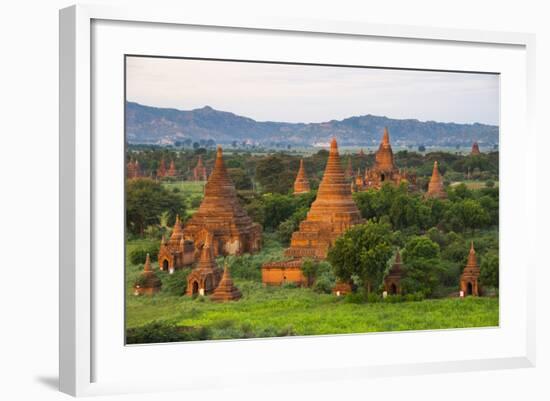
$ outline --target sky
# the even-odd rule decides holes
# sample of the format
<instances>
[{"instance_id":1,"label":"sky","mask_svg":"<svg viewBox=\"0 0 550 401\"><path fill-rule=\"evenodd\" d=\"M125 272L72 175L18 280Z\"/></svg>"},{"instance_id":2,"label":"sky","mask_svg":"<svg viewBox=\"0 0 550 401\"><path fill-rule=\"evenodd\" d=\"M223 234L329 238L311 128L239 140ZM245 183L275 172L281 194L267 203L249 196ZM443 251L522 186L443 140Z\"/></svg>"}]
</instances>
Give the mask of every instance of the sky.
<instances>
[{"instance_id":1,"label":"sky","mask_svg":"<svg viewBox=\"0 0 550 401\"><path fill-rule=\"evenodd\" d=\"M139 57L127 57L127 100L150 106L190 110L209 106L218 110L227 111L259 121L296 122L323 122L368 114L400 119L413 119L442 122L499 124L499 75L467 73L420 71L280 64Z\"/></svg>"}]
</instances>

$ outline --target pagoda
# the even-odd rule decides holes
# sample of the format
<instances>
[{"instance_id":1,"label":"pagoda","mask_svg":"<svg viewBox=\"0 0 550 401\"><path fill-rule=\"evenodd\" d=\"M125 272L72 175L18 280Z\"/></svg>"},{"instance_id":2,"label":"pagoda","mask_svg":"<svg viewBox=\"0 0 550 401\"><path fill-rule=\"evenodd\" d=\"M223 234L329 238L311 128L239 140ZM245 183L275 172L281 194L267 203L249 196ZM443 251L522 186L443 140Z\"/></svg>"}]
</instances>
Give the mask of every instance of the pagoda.
<instances>
[{"instance_id":1,"label":"pagoda","mask_svg":"<svg viewBox=\"0 0 550 401\"><path fill-rule=\"evenodd\" d=\"M216 265L212 251L212 235L207 231L200 253L200 257L194 269L190 273L187 278L187 285L186 294L190 296L201 295L201 296L211 294L218 285L221 275L221 269Z\"/></svg>"},{"instance_id":2,"label":"pagoda","mask_svg":"<svg viewBox=\"0 0 550 401\"><path fill-rule=\"evenodd\" d=\"M199 154L197 164L195 168L193 168L193 180L196 181L206 181L207 179L207 173L206 168L203 163L202 156L200 155Z\"/></svg>"},{"instance_id":3,"label":"pagoda","mask_svg":"<svg viewBox=\"0 0 550 401\"><path fill-rule=\"evenodd\" d=\"M388 128L384 128L383 137L378 150L375 155L375 161L374 166L370 169L366 168L360 187L365 190L371 188L377 189L381 188L383 184L388 183L395 185L399 185L403 182L407 181L412 190L416 185L416 175L408 172L404 172L397 168L394 162L394 157L390 141Z\"/></svg>"},{"instance_id":4,"label":"pagoda","mask_svg":"<svg viewBox=\"0 0 550 401\"><path fill-rule=\"evenodd\" d=\"M253 222L239 203L236 190L229 176L223 160L223 153L222 148L218 146L215 166L205 186L203 200L197 211L186 224L183 230L183 239L193 241L197 249L205 239L203 234L205 230L212 234L212 251L214 256L233 254L251 253L259 250L261 246L261 226Z\"/></svg>"},{"instance_id":5,"label":"pagoda","mask_svg":"<svg viewBox=\"0 0 550 401\"><path fill-rule=\"evenodd\" d=\"M477 260L476 253L474 247L473 241L472 241L466 266L465 267L460 277L460 291L466 296L470 295L473 296L479 296L480 292L478 283L478 279L480 275L480 269Z\"/></svg>"},{"instance_id":6,"label":"pagoda","mask_svg":"<svg viewBox=\"0 0 550 401\"><path fill-rule=\"evenodd\" d=\"M157 177L161 178L166 176L166 167L165 162L163 157L160 161L159 166L157 170Z\"/></svg>"},{"instance_id":7,"label":"pagoda","mask_svg":"<svg viewBox=\"0 0 550 401\"><path fill-rule=\"evenodd\" d=\"M127 177L128 179L132 179L141 177L141 171L139 163L137 159L134 161L130 160L127 165Z\"/></svg>"},{"instance_id":8,"label":"pagoda","mask_svg":"<svg viewBox=\"0 0 550 401\"><path fill-rule=\"evenodd\" d=\"M169 240L167 242L164 235L162 236L158 257L159 265L160 270L172 273L176 270L192 264L195 259L195 247L193 241L183 239L183 225L178 214Z\"/></svg>"},{"instance_id":9,"label":"pagoda","mask_svg":"<svg viewBox=\"0 0 550 401\"><path fill-rule=\"evenodd\" d=\"M352 197L350 185L345 179L339 156L336 138L331 142L329 155L323 178L319 186L316 199L312 204L305 220L301 222L298 230L292 234L290 247L284 253L291 260L280 262L272 262L262 265L262 279L265 284L275 285L290 281L299 284L307 284L301 270L302 258L325 259L329 249L336 239L352 226L362 222L360 213Z\"/></svg>"},{"instance_id":10,"label":"pagoda","mask_svg":"<svg viewBox=\"0 0 550 401\"><path fill-rule=\"evenodd\" d=\"M293 192L295 195L302 194L310 192L310 187L309 182L306 175L303 162L303 159L301 159L298 173L294 183L294 192Z\"/></svg>"},{"instance_id":11,"label":"pagoda","mask_svg":"<svg viewBox=\"0 0 550 401\"><path fill-rule=\"evenodd\" d=\"M162 283L153 270L152 270L149 253L147 253L143 272L142 272L140 277L137 281L134 286L134 295L152 295L160 291Z\"/></svg>"},{"instance_id":12,"label":"pagoda","mask_svg":"<svg viewBox=\"0 0 550 401\"><path fill-rule=\"evenodd\" d=\"M393 295L397 295L402 293L401 284L401 280L403 277L403 272L400 252L397 249L394 262L388 273L384 279L384 289L388 294Z\"/></svg>"},{"instance_id":13,"label":"pagoda","mask_svg":"<svg viewBox=\"0 0 550 401\"><path fill-rule=\"evenodd\" d=\"M471 155L479 155L481 154L479 146L476 140L472 145L471 151Z\"/></svg>"},{"instance_id":14,"label":"pagoda","mask_svg":"<svg viewBox=\"0 0 550 401\"><path fill-rule=\"evenodd\" d=\"M221 302L232 301L240 299L242 296L241 292L235 286L232 281L227 263L225 263L223 275L219 284L214 291L210 299L213 301L217 301Z\"/></svg>"},{"instance_id":15,"label":"pagoda","mask_svg":"<svg viewBox=\"0 0 550 401\"><path fill-rule=\"evenodd\" d=\"M434 160L434 164L432 173L428 187L428 190L425 197L431 198L444 199L448 197L444 188L443 181L438 169L438 162Z\"/></svg>"},{"instance_id":16,"label":"pagoda","mask_svg":"<svg viewBox=\"0 0 550 401\"><path fill-rule=\"evenodd\" d=\"M166 175L170 177L174 177L177 175L177 171L176 169L174 160L171 160L169 168L166 174Z\"/></svg>"}]
</instances>

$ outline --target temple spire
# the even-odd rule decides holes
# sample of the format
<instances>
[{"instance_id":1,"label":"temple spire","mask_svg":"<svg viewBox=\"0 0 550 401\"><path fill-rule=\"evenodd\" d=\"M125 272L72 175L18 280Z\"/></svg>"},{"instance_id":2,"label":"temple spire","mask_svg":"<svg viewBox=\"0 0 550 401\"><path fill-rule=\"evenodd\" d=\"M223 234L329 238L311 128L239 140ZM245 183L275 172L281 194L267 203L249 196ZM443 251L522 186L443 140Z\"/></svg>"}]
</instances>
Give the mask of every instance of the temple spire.
<instances>
[{"instance_id":1,"label":"temple spire","mask_svg":"<svg viewBox=\"0 0 550 401\"><path fill-rule=\"evenodd\" d=\"M384 127L383 137L382 140L382 144L385 145L389 145L390 143L389 135L389 131L388 131L387 127Z\"/></svg>"},{"instance_id":2,"label":"temple spire","mask_svg":"<svg viewBox=\"0 0 550 401\"><path fill-rule=\"evenodd\" d=\"M426 193L426 197L436 198L440 198L442 199L448 197L445 191L442 177L440 175L438 167L438 162L434 160L434 164L431 178L430 179L428 187L428 192Z\"/></svg>"},{"instance_id":3,"label":"temple spire","mask_svg":"<svg viewBox=\"0 0 550 401\"><path fill-rule=\"evenodd\" d=\"M144 272L152 272L151 264L150 259L150 255L148 252L146 255L146 259L144 267Z\"/></svg>"},{"instance_id":4,"label":"temple spire","mask_svg":"<svg viewBox=\"0 0 550 401\"><path fill-rule=\"evenodd\" d=\"M306 175L304 167L303 159L301 159L300 162L299 170L294 183L294 194L299 194L306 193L310 191L310 187L309 182Z\"/></svg>"},{"instance_id":5,"label":"temple spire","mask_svg":"<svg viewBox=\"0 0 550 401\"><path fill-rule=\"evenodd\" d=\"M477 266L477 259L473 241L471 241L471 244L468 257L467 265L468 267Z\"/></svg>"}]
</instances>

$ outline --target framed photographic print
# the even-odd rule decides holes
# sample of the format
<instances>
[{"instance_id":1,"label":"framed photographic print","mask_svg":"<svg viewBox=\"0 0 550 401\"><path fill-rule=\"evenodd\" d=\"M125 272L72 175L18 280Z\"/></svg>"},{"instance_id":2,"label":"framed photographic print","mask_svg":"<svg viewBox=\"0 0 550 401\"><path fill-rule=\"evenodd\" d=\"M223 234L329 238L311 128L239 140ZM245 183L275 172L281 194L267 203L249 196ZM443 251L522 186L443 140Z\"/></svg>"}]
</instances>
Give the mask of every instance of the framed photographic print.
<instances>
[{"instance_id":1,"label":"framed photographic print","mask_svg":"<svg viewBox=\"0 0 550 401\"><path fill-rule=\"evenodd\" d=\"M534 295L530 247L535 219L532 167L531 132L534 39L531 35L285 19L219 20L206 16L77 5L60 12L61 235L60 292L60 390L75 395L199 388L207 379L219 386L278 380L318 380L352 375L358 379L380 375L530 366L534 363ZM154 361L164 369L141 369Z\"/></svg>"}]
</instances>

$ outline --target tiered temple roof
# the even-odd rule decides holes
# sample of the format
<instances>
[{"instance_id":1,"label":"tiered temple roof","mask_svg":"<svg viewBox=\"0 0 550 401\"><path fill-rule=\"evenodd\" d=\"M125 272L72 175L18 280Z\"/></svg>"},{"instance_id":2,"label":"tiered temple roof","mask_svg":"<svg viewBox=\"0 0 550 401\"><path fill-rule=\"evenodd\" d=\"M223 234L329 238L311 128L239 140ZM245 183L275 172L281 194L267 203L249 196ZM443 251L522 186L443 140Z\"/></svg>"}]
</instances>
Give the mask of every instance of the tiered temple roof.
<instances>
[{"instance_id":1,"label":"tiered temple roof","mask_svg":"<svg viewBox=\"0 0 550 401\"><path fill-rule=\"evenodd\" d=\"M141 169L138 161L137 159L134 161L130 160L127 165L127 178L131 179L141 177Z\"/></svg>"},{"instance_id":2,"label":"tiered temple roof","mask_svg":"<svg viewBox=\"0 0 550 401\"><path fill-rule=\"evenodd\" d=\"M384 127L383 137L378 150L375 156L375 160L374 169L380 171L390 172L396 169L394 162L394 158L392 148L390 142L388 129Z\"/></svg>"},{"instance_id":3,"label":"tiered temple roof","mask_svg":"<svg viewBox=\"0 0 550 401\"><path fill-rule=\"evenodd\" d=\"M166 167L164 158L163 157L160 161L159 166L157 170L157 177L165 177L166 175Z\"/></svg>"},{"instance_id":4,"label":"tiered temple roof","mask_svg":"<svg viewBox=\"0 0 550 401\"><path fill-rule=\"evenodd\" d=\"M300 194L307 193L310 191L310 187L309 182L306 175L303 162L303 159L300 160L300 165L298 173L294 183L294 194Z\"/></svg>"},{"instance_id":5,"label":"tiered temple roof","mask_svg":"<svg viewBox=\"0 0 550 401\"><path fill-rule=\"evenodd\" d=\"M198 246L205 241L202 233L206 230L213 235L213 252L214 256L221 254L240 254L246 252L254 252L260 249L261 243L261 226L253 222L239 203L236 190L229 176L224 163L222 148L218 147L214 170L211 174L205 186L204 198L198 210L186 224L182 234L186 240L192 240Z\"/></svg>"},{"instance_id":6,"label":"tiered temple roof","mask_svg":"<svg viewBox=\"0 0 550 401\"><path fill-rule=\"evenodd\" d=\"M477 155L481 154L477 141L473 143L471 151L471 155Z\"/></svg>"},{"instance_id":7,"label":"tiered temple roof","mask_svg":"<svg viewBox=\"0 0 550 401\"><path fill-rule=\"evenodd\" d=\"M385 291L391 295L401 294L401 280L404 274L402 267L401 256L399 250L396 250L395 260L387 275L384 279L384 287Z\"/></svg>"},{"instance_id":8,"label":"tiered temple roof","mask_svg":"<svg viewBox=\"0 0 550 401\"><path fill-rule=\"evenodd\" d=\"M428 186L428 190L425 197L437 198L442 199L447 197L446 191L445 191L442 178L439 172L438 166L438 162L434 160L433 172Z\"/></svg>"},{"instance_id":9,"label":"tiered temple roof","mask_svg":"<svg viewBox=\"0 0 550 401\"><path fill-rule=\"evenodd\" d=\"M416 175L399 169L395 166L393 151L390 142L388 129L384 128L382 139L378 150L375 155L375 162L372 168L366 168L364 176L356 177L354 188L358 191L365 190L371 188L379 189L385 183L390 183L394 185L399 185L403 182L407 182L410 188L414 189L416 185Z\"/></svg>"},{"instance_id":10,"label":"tiered temple roof","mask_svg":"<svg viewBox=\"0 0 550 401\"><path fill-rule=\"evenodd\" d=\"M352 197L349 183L345 180L343 170L340 161L336 139L332 139L329 156L323 177L319 187L316 199L312 204L306 218L300 225L299 230L293 233L290 247L284 254L298 258L305 257L313 257L324 258L332 242L352 225L362 222L360 213Z\"/></svg>"},{"instance_id":11,"label":"tiered temple roof","mask_svg":"<svg viewBox=\"0 0 550 401\"><path fill-rule=\"evenodd\" d=\"M196 167L194 168L193 169L193 180L196 181L206 181L207 179L207 173L206 168L203 163L202 157L203 156L199 155Z\"/></svg>"},{"instance_id":12,"label":"tiered temple roof","mask_svg":"<svg viewBox=\"0 0 550 401\"><path fill-rule=\"evenodd\" d=\"M476 253L474 247L473 241L472 241L466 265L460 278L460 290L463 291L464 295L468 295L479 296L480 292L478 284L478 280L480 273L480 269L477 260Z\"/></svg>"},{"instance_id":13,"label":"tiered temple roof","mask_svg":"<svg viewBox=\"0 0 550 401\"><path fill-rule=\"evenodd\" d=\"M176 176L177 175L177 171L176 169L174 160L171 160L169 168L166 174L167 176L172 177Z\"/></svg>"},{"instance_id":14,"label":"tiered temple roof","mask_svg":"<svg viewBox=\"0 0 550 401\"><path fill-rule=\"evenodd\" d=\"M151 266L150 255L147 253L143 271L140 278L134 287L134 295L152 295L156 293L160 290L162 284L160 280L156 275Z\"/></svg>"},{"instance_id":15,"label":"tiered temple roof","mask_svg":"<svg viewBox=\"0 0 550 401\"><path fill-rule=\"evenodd\" d=\"M223 275L220 282L214 291L211 297L211 301L219 301L221 302L237 300L241 298L242 294L234 284L231 277L228 265L226 262L224 269Z\"/></svg>"},{"instance_id":16,"label":"tiered temple roof","mask_svg":"<svg viewBox=\"0 0 550 401\"><path fill-rule=\"evenodd\" d=\"M186 291L187 295L206 295L212 293L220 281L221 271L216 264L212 251L212 235L207 231L205 235L205 240L202 246L199 259L194 269L192 270L187 279L188 282Z\"/></svg>"}]
</instances>

